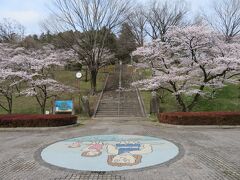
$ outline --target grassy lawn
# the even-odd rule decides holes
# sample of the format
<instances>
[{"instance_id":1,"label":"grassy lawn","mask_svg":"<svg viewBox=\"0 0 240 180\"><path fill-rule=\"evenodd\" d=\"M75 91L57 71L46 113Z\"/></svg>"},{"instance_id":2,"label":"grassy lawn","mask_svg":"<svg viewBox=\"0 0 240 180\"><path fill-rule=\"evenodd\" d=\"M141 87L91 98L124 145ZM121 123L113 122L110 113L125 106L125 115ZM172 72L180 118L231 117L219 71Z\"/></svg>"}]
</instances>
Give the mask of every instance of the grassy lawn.
<instances>
[{"instance_id":1,"label":"grassy lawn","mask_svg":"<svg viewBox=\"0 0 240 180\"><path fill-rule=\"evenodd\" d=\"M213 99L200 97L201 98L198 103L193 110L194 111L240 111L240 90L239 86L235 85L227 85L222 89L217 91L215 96ZM181 111L181 109L177 103L174 96L168 92L164 92L164 100L165 101L161 102L161 107L164 112L170 112ZM149 91L141 91L141 95L145 105L146 112L149 113L150 111L150 106L151 92ZM147 69L140 69L136 71L135 76L137 80L147 78L151 76L151 71ZM189 100L189 97L186 97L185 100Z\"/></svg>"},{"instance_id":2,"label":"grassy lawn","mask_svg":"<svg viewBox=\"0 0 240 180\"><path fill-rule=\"evenodd\" d=\"M210 100L206 100L202 98L199 102L194 111L240 111L240 100L239 95L240 97L240 91L239 86L233 85L229 85L218 91L216 95L216 98Z\"/></svg>"},{"instance_id":3,"label":"grassy lawn","mask_svg":"<svg viewBox=\"0 0 240 180\"><path fill-rule=\"evenodd\" d=\"M98 94L93 96L89 96L89 91L91 86L90 81L86 82L84 77L81 79L80 84L77 81L75 77L76 71L57 70L54 75L55 79L62 83L76 88L80 88L81 95L87 95L89 98L91 109L94 109L96 103L98 99ZM13 100L13 113L16 114L36 114L40 113L40 109L35 98L33 97L19 97ZM113 71L114 71L114 67L112 65L101 70L100 71L98 75L97 84L97 90L99 93L102 89L106 76L106 72ZM66 92L62 94L58 94L58 98L61 99L70 99L74 98L75 104L77 107L79 104L79 97L80 97L78 93L74 94L70 94ZM47 106L47 110L51 109L52 100L49 100ZM4 110L0 108L0 114L7 114ZM85 74L83 71L83 77ZM89 74L88 77L90 77Z\"/></svg>"},{"instance_id":4,"label":"grassy lawn","mask_svg":"<svg viewBox=\"0 0 240 180\"><path fill-rule=\"evenodd\" d=\"M240 91L239 86L235 85L228 85L222 89L217 91L214 99L205 98L201 97L201 98L193 110L194 111L240 111L240 100L239 95L240 97ZM168 112L181 111L181 109L178 104L177 104L174 96L169 93L165 92L164 100L165 101L161 103L161 108L162 108L164 112ZM147 113L151 112L150 111L150 106L151 92L147 91L142 91L141 93L145 106Z\"/></svg>"},{"instance_id":5,"label":"grassy lawn","mask_svg":"<svg viewBox=\"0 0 240 180\"><path fill-rule=\"evenodd\" d=\"M217 91L216 95L214 99L201 98L200 100L193 110L194 111L240 111L240 91L239 86L233 85L228 85L222 89ZM90 81L86 82L84 76L81 80L79 85L75 77L76 72L74 71L59 70L55 72L55 79L63 83L63 84L78 88L80 87L81 95L87 95L89 98L90 106L93 111L97 102L99 93L93 96L89 95L89 91L91 86ZM20 97L13 100L13 113L18 114L36 114L40 113L40 109L35 98L31 97ZM181 109L176 102L175 97L169 93L165 91L164 100L160 105L164 112L168 112L181 111ZM107 72L111 72L115 71L114 66L109 66L104 68L99 71L97 83L97 91L100 92L104 84ZM74 99L77 109L79 109L79 97L80 97L78 93L74 94L68 94L67 92L62 94L58 94L58 99ZM141 91L141 95L145 105L146 112L149 113L150 111L150 107L151 91ZM139 80L151 76L151 71L147 69L143 70L138 70L135 72L134 79ZM47 106L47 110L50 110L52 106L52 100L49 100ZM0 109L0 114L6 114L6 112L2 109ZM82 75L85 75L84 71Z\"/></svg>"}]
</instances>

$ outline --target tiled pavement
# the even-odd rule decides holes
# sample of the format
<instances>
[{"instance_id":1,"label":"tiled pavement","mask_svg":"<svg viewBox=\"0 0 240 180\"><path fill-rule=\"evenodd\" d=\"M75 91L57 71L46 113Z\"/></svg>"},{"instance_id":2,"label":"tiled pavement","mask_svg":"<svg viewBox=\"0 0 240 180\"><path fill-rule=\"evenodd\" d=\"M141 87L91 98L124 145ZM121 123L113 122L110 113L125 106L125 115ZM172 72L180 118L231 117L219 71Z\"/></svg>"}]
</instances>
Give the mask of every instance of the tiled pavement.
<instances>
[{"instance_id":1,"label":"tiled pavement","mask_svg":"<svg viewBox=\"0 0 240 180\"><path fill-rule=\"evenodd\" d=\"M199 180L240 180L240 128L189 128L163 127L155 123L144 121L123 121L119 122L116 120L91 120L86 125L78 127L73 127L65 129L46 130L42 131L38 130L30 131L0 131L0 179L3 180L46 180L50 179L63 180L124 180ZM40 160L39 155L40 150L47 145L63 139L88 135L96 135L98 134L123 134L144 135L164 138L174 142L182 147L181 154L177 159L172 162L161 165L139 170L107 173L103 172L99 173L95 172L82 172L62 169L52 166L48 166Z\"/></svg>"}]
</instances>

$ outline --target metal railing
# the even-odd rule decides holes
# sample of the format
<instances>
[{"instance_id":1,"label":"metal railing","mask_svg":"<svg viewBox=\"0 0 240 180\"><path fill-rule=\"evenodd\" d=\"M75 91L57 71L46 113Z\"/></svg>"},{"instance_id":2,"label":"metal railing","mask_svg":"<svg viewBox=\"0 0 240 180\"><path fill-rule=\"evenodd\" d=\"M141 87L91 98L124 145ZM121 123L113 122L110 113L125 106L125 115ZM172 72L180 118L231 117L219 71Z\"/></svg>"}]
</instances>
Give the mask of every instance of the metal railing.
<instances>
[{"instance_id":1,"label":"metal railing","mask_svg":"<svg viewBox=\"0 0 240 180\"><path fill-rule=\"evenodd\" d=\"M107 83L109 78L109 72L108 74L105 81L104 85L99 98L96 106L94 111L93 118L95 118L100 104L101 100L103 96L103 94L106 88Z\"/></svg>"},{"instance_id":2,"label":"metal railing","mask_svg":"<svg viewBox=\"0 0 240 180\"><path fill-rule=\"evenodd\" d=\"M147 116L146 113L144 104L142 99L141 96L140 92L138 88L136 88L137 96L138 96L138 100L140 105L141 111L143 116L146 117Z\"/></svg>"}]
</instances>

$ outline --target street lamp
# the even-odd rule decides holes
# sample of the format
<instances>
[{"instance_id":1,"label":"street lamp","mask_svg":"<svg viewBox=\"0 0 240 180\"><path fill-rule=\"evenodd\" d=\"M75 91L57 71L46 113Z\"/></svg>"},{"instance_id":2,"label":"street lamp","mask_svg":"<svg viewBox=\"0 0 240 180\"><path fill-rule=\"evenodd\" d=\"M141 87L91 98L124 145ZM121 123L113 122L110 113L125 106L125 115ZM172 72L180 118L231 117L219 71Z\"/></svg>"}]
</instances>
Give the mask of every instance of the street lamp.
<instances>
[{"instance_id":1,"label":"street lamp","mask_svg":"<svg viewBox=\"0 0 240 180\"><path fill-rule=\"evenodd\" d=\"M79 94L79 108L80 108L81 100L81 96L80 87L81 89L80 84L80 80L82 77L83 76L81 72L77 72L76 74L77 82L78 80ZM79 110L80 110L81 109L79 109Z\"/></svg>"},{"instance_id":2,"label":"street lamp","mask_svg":"<svg viewBox=\"0 0 240 180\"><path fill-rule=\"evenodd\" d=\"M82 77L82 73L81 72L77 72L76 75L76 77L78 81L79 93L80 91L80 80Z\"/></svg>"},{"instance_id":3,"label":"street lamp","mask_svg":"<svg viewBox=\"0 0 240 180\"><path fill-rule=\"evenodd\" d=\"M131 60L131 65L133 65L133 54L132 53L130 54Z\"/></svg>"},{"instance_id":4,"label":"street lamp","mask_svg":"<svg viewBox=\"0 0 240 180\"><path fill-rule=\"evenodd\" d=\"M81 72L77 72L76 74L76 78L79 79L83 78L82 77L82 73Z\"/></svg>"}]
</instances>

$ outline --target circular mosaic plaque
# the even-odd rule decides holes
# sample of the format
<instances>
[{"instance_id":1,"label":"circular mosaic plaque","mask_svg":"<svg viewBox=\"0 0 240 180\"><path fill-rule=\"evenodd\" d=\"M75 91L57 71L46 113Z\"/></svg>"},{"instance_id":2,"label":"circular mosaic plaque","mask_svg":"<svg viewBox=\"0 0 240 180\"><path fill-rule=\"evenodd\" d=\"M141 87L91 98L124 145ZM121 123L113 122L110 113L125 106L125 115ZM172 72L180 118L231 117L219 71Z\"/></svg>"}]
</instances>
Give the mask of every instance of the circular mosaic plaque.
<instances>
[{"instance_id":1,"label":"circular mosaic plaque","mask_svg":"<svg viewBox=\"0 0 240 180\"><path fill-rule=\"evenodd\" d=\"M101 135L97 136L92 136L80 137L66 140L58 142L48 146L41 152L41 156L44 161L52 165L53 165L69 169L85 171L115 171L136 169L148 167L161 164L166 162L172 159L177 156L179 152L179 148L174 144L168 141L162 139L151 137L144 136L124 135Z\"/></svg>"}]
</instances>

